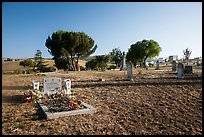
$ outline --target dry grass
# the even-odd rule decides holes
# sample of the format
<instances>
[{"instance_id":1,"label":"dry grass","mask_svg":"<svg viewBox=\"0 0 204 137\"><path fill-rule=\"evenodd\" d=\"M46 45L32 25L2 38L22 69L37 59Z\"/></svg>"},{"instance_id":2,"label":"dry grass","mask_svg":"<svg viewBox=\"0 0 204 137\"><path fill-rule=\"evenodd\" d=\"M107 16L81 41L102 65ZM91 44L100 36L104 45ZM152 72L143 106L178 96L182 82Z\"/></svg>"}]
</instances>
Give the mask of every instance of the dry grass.
<instances>
[{"instance_id":1,"label":"dry grass","mask_svg":"<svg viewBox=\"0 0 204 137\"><path fill-rule=\"evenodd\" d=\"M14 62L2 62L2 72L11 71L13 71L19 69L23 70L24 68L24 67L19 65L20 61L16 61ZM45 65L46 64L49 66L53 66L55 64L54 61L55 60L43 60L45 61ZM81 66L85 66L86 61L80 60L79 61L79 65Z\"/></svg>"},{"instance_id":2,"label":"dry grass","mask_svg":"<svg viewBox=\"0 0 204 137\"><path fill-rule=\"evenodd\" d=\"M201 77L202 71L201 69L194 69L194 74L185 76L183 80L178 80L176 74L171 72L169 68L164 68L166 69L157 71L153 69L147 70L143 70L142 74L138 75L138 69L134 70L134 74L133 81L125 81L126 77L126 73L123 71L106 71L102 72L92 71L88 71L61 73L54 73L47 75L47 77L56 76L63 78L70 78L72 82L72 90L78 99L93 106L97 109L97 112L93 114L83 114L58 118L47 121L38 110L34 103L28 104L22 104L23 94L33 89L31 85L32 80L38 80L42 83L44 76L28 75L2 75L2 134L7 135L31 134L46 135L52 135L56 134L65 135L85 135L89 134L93 135L97 135L101 134L106 135L127 135L125 134L135 135L202 135L202 81ZM104 78L106 81L99 81L100 78Z\"/></svg>"}]
</instances>

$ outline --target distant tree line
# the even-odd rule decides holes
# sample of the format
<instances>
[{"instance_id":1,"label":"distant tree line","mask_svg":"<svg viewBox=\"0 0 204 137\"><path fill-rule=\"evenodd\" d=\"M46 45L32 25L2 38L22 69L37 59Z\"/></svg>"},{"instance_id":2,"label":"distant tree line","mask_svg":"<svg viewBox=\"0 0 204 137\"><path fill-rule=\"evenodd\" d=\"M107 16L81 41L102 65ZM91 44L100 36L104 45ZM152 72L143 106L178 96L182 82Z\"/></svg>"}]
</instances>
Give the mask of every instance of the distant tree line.
<instances>
[{"instance_id":1,"label":"distant tree line","mask_svg":"<svg viewBox=\"0 0 204 137\"><path fill-rule=\"evenodd\" d=\"M37 50L34 57L34 61L30 59L25 59L27 60L20 61L19 65L21 65L25 68L30 72L30 68L32 68L32 71L37 72L37 71L42 72L51 72L56 70L57 69L53 66L49 67L47 67L47 64L44 64L47 62L43 61L42 56L42 52L39 50Z\"/></svg>"},{"instance_id":2,"label":"distant tree line","mask_svg":"<svg viewBox=\"0 0 204 137\"><path fill-rule=\"evenodd\" d=\"M95 52L97 48L97 46L92 38L83 32L78 32L68 31L58 30L46 39L45 45L48 49L48 52L52 55L55 62L56 66L59 69L70 70L79 70L79 59L81 59L85 58L89 56ZM145 40L145 39L141 41L137 41L134 45L133 43L128 50L126 57L126 61L130 61L135 65L139 63L145 68L147 69L146 63L146 59L158 56L161 51L161 48L157 42L153 40ZM122 61L123 61L125 51L122 52L119 48L115 48L110 52L106 55L97 56L93 59L87 62L86 64L86 68L89 69L102 69L102 70L107 68L107 63L110 62L114 62L116 66L116 67L120 67Z\"/></svg>"}]
</instances>

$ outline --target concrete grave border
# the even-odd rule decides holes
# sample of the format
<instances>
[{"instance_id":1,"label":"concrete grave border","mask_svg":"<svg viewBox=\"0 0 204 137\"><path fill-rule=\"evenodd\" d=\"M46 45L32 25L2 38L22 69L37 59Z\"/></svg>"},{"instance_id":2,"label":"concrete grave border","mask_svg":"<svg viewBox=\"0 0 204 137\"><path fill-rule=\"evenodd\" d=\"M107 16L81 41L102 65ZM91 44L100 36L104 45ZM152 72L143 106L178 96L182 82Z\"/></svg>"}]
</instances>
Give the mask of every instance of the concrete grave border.
<instances>
[{"instance_id":1,"label":"concrete grave border","mask_svg":"<svg viewBox=\"0 0 204 137\"><path fill-rule=\"evenodd\" d=\"M56 112L53 113L49 111L48 107L44 105L41 101L37 101L37 103L39 106L43 111L45 115L46 119L48 119L48 120L64 116L68 116L82 114L87 114L96 112L96 109L92 106L86 103L82 102L81 104L86 107L84 109L72 110L70 111Z\"/></svg>"}]
</instances>

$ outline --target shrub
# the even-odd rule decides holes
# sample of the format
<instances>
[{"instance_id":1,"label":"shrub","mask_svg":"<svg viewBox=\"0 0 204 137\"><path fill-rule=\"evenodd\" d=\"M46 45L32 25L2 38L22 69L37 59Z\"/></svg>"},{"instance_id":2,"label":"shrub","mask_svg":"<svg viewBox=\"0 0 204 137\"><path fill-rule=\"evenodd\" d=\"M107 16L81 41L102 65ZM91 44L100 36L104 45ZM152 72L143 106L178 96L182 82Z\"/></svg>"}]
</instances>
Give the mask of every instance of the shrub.
<instances>
[{"instance_id":1,"label":"shrub","mask_svg":"<svg viewBox=\"0 0 204 137\"><path fill-rule=\"evenodd\" d=\"M27 72L27 74L33 74L33 70L29 69Z\"/></svg>"},{"instance_id":2,"label":"shrub","mask_svg":"<svg viewBox=\"0 0 204 137\"><path fill-rule=\"evenodd\" d=\"M23 74L23 70L19 69L16 69L16 71L15 69L13 73L16 74Z\"/></svg>"},{"instance_id":3,"label":"shrub","mask_svg":"<svg viewBox=\"0 0 204 137\"><path fill-rule=\"evenodd\" d=\"M80 66L80 70L83 71L87 70L86 69L86 67L84 66Z\"/></svg>"},{"instance_id":4,"label":"shrub","mask_svg":"<svg viewBox=\"0 0 204 137\"><path fill-rule=\"evenodd\" d=\"M104 71L107 67L107 62L110 61L110 57L112 56L109 55L103 55L99 56L96 56L96 58L91 60L87 62L86 63L86 68L94 70L93 69L101 70Z\"/></svg>"},{"instance_id":5,"label":"shrub","mask_svg":"<svg viewBox=\"0 0 204 137\"><path fill-rule=\"evenodd\" d=\"M111 65L107 67L108 70L115 69L116 69L116 65Z\"/></svg>"},{"instance_id":6,"label":"shrub","mask_svg":"<svg viewBox=\"0 0 204 137\"><path fill-rule=\"evenodd\" d=\"M57 69L53 66L49 67L44 67L42 68L42 72L53 72Z\"/></svg>"}]
</instances>

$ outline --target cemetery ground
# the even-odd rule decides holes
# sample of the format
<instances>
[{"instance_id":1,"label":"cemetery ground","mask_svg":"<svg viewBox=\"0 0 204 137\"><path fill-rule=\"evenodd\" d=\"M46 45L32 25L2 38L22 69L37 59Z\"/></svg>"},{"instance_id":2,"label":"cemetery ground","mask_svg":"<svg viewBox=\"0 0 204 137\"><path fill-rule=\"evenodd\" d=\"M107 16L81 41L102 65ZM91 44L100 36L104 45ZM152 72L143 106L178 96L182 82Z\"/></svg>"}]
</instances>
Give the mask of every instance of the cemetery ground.
<instances>
[{"instance_id":1,"label":"cemetery ground","mask_svg":"<svg viewBox=\"0 0 204 137\"><path fill-rule=\"evenodd\" d=\"M102 134L115 135L124 135L128 134L133 135L202 135L202 68L193 67L193 74L184 75L183 79L177 79L177 73L171 71L171 67L160 67L160 70L155 70L155 68L151 68L148 70L142 70L142 74L140 74L138 69L133 69L133 81L126 80L128 72L116 70L110 70L102 72L92 71L68 72L69 73L61 72L47 73L46 75L22 74L17 75L7 74L2 74L2 134L5 135L35 134L40 135L53 135L57 134L74 135L82 135L86 134L97 135ZM32 80L39 80L42 87L43 78L54 76L60 77L63 79L71 79L72 83L72 93L80 100L91 105L96 108L96 112L89 114L82 114L71 116L60 117L55 119L46 120L42 112L35 103L22 103L24 93L28 93L32 88ZM102 77L105 81L99 81Z\"/></svg>"}]
</instances>

